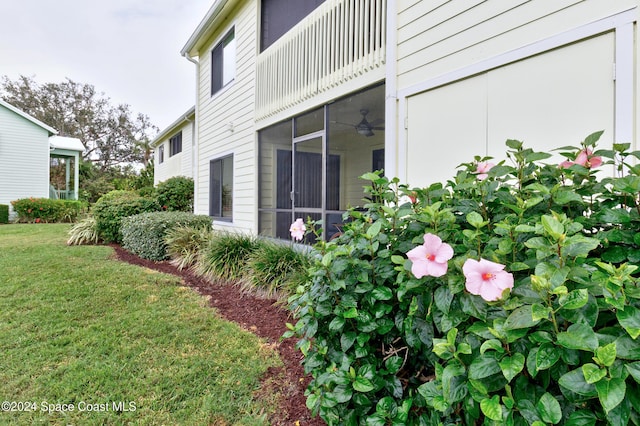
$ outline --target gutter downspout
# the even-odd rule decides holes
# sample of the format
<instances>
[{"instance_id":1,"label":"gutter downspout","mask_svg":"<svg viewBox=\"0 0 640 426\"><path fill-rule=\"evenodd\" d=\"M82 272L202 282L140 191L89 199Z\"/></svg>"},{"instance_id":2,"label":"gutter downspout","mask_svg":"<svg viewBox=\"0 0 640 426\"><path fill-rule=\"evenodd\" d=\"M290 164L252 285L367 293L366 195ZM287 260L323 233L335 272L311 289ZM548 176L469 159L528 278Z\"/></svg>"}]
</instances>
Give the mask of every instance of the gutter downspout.
<instances>
[{"instance_id":1,"label":"gutter downspout","mask_svg":"<svg viewBox=\"0 0 640 426\"><path fill-rule=\"evenodd\" d=\"M397 80L397 11L396 0L388 0L386 14L386 48L385 71L385 127L392 130L385 132L385 175L390 178L397 177L399 173L398 166L399 147L397 142L398 134L401 130L398 127Z\"/></svg>"},{"instance_id":2,"label":"gutter downspout","mask_svg":"<svg viewBox=\"0 0 640 426\"><path fill-rule=\"evenodd\" d=\"M194 183L194 191L193 212L197 214L199 206L198 202L199 186L199 140L198 136L199 126L199 97L200 83L199 79L200 69L200 63L189 55L187 52L183 52L183 57L196 65L195 74L196 83L194 120L192 126L192 141L191 158L192 172Z\"/></svg>"}]
</instances>

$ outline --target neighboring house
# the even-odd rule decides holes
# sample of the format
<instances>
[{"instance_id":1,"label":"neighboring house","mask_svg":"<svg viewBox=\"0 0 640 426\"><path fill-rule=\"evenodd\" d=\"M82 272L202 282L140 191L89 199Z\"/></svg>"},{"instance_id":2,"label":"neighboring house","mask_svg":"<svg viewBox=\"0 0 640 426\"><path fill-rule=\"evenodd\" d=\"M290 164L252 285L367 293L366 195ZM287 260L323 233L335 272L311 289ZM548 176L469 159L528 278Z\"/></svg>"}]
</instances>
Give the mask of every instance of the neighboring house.
<instances>
[{"instance_id":1,"label":"neighboring house","mask_svg":"<svg viewBox=\"0 0 640 426\"><path fill-rule=\"evenodd\" d=\"M606 130L600 145L609 148L613 142L631 142L637 150L638 97L635 92L638 82L636 28L640 0L531 0L527 1L477 0L425 1L413 0L216 0L180 53L198 66L193 174L195 182L195 213L212 215L216 227L254 232L273 237L288 238L289 224L297 217L323 219L327 238L339 231L341 212L360 203L364 195L359 175L378 168L410 185L423 186L453 177L457 164L472 161L475 155L490 155L502 160L506 139L520 139L537 151L577 143L593 131Z\"/></svg>"},{"instance_id":2,"label":"neighboring house","mask_svg":"<svg viewBox=\"0 0 640 426\"><path fill-rule=\"evenodd\" d=\"M171 177L180 176L193 177L192 166L194 160L192 157L193 151L195 120L195 107L192 107L177 120L160 133L150 144L154 149L154 185L167 180Z\"/></svg>"},{"instance_id":3,"label":"neighboring house","mask_svg":"<svg viewBox=\"0 0 640 426\"><path fill-rule=\"evenodd\" d=\"M77 199L77 193L70 188L70 158L75 159L74 172L74 188L78 188L78 170L79 156L84 149L79 140L55 136L57 131L8 103L0 99L0 204L9 204L11 216L13 212L10 202L18 199L30 197L41 198L57 198L60 194L55 191L51 191L50 176L50 162L52 158L60 159L65 157L67 185L64 189L64 198Z\"/></svg>"}]
</instances>

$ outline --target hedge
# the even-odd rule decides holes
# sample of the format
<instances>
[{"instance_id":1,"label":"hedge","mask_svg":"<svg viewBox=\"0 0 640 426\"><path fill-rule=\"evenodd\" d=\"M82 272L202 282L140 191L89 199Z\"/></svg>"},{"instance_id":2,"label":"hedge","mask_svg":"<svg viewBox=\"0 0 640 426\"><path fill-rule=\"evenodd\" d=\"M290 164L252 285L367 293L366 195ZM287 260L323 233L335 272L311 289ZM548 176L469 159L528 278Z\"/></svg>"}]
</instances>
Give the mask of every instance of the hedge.
<instances>
[{"instance_id":1,"label":"hedge","mask_svg":"<svg viewBox=\"0 0 640 426\"><path fill-rule=\"evenodd\" d=\"M107 243L119 243L123 240L119 229L123 218L147 212L159 211L160 207L157 201L153 199L142 197L133 192L127 191L112 191L99 199L95 204L93 208L93 213L96 220L97 229L101 239Z\"/></svg>"},{"instance_id":2,"label":"hedge","mask_svg":"<svg viewBox=\"0 0 640 426\"><path fill-rule=\"evenodd\" d=\"M122 244L124 248L141 257L147 259L157 261L165 260L167 257L167 245L165 241L165 236L170 230L179 226L187 226L211 230L211 217L203 215L197 215L185 212L150 212L128 217L122 220L121 232L122 234Z\"/></svg>"},{"instance_id":3,"label":"hedge","mask_svg":"<svg viewBox=\"0 0 640 426\"><path fill-rule=\"evenodd\" d=\"M18 216L18 221L25 223L39 223L62 222L75 222L80 214L85 210L86 206L84 202L73 200L56 200L45 198L35 198L31 197L12 201L11 203Z\"/></svg>"},{"instance_id":4,"label":"hedge","mask_svg":"<svg viewBox=\"0 0 640 426\"><path fill-rule=\"evenodd\" d=\"M7 224L9 221L9 207L8 205L0 204L0 224Z\"/></svg>"}]
</instances>

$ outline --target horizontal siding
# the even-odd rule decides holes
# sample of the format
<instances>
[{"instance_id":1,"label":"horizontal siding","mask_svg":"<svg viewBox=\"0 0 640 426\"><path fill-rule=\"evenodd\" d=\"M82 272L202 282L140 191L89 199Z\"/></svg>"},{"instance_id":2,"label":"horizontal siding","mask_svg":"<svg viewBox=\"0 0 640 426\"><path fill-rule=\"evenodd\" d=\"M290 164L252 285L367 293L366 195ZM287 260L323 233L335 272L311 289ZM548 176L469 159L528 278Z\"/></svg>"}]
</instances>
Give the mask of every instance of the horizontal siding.
<instances>
[{"instance_id":1,"label":"horizontal siding","mask_svg":"<svg viewBox=\"0 0 640 426\"><path fill-rule=\"evenodd\" d=\"M445 2L414 2L408 7L400 10L398 18L398 88L404 88L503 53L619 12L637 5L637 0L621 0L613 2L608 0L530 0L526 1L500 0L452 0Z\"/></svg>"},{"instance_id":2,"label":"horizontal siding","mask_svg":"<svg viewBox=\"0 0 640 426\"><path fill-rule=\"evenodd\" d=\"M16 199L31 197L49 197L49 158L48 131L0 105L0 204L7 204Z\"/></svg>"},{"instance_id":3,"label":"horizontal siding","mask_svg":"<svg viewBox=\"0 0 640 426\"><path fill-rule=\"evenodd\" d=\"M227 22L230 24L220 29L200 52L199 99L198 119L197 176L196 213L209 214L209 163L213 159L230 154L234 154L233 211L233 222L229 224L216 222L215 227L257 233L256 214L257 209L256 198L257 191L256 174L256 151L254 110L255 88L255 60L257 49L257 1L253 0L244 3ZM235 34L237 54L235 80L219 92L211 96L211 51L222 35L231 28L232 24L235 28Z\"/></svg>"},{"instance_id":4,"label":"horizontal siding","mask_svg":"<svg viewBox=\"0 0 640 426\"><path fill-rule=\"evenodd\" d=\"M158 146L164 145L164 161L160 164L158 155L159 149L155 148L154 173L154 186L174 176L180 176L193 177L192 165L193 159L193 148L192 144L193 140L193 122L186 122L181 126L167 136ZM170 150L169 143L169 139L180 131L182 131L182 151L174 156L169 156Z\"/></svg>"}]
</instances>

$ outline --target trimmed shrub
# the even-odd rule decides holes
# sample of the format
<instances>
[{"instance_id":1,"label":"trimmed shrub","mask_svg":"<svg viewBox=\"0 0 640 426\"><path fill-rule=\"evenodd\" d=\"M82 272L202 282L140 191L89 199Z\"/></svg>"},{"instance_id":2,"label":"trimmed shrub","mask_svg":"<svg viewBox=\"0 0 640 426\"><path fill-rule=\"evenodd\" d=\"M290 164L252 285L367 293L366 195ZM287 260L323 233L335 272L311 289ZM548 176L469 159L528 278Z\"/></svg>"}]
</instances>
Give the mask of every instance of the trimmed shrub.
<instances>
[{"instance_id":1,"label":"trimmed shrub","mask_svg":"<svg viewBox=\"0 0 640 426\"><path fill-rule=\"evenodd\" d=\"M100 240L97 228L97 224L95 218L91 217L87 217L74 225L68 232L69 236L67 243L69 245L97 244Z\"/></svg>"},{"instance_id":2,"label":"trimmed shrub","mask_svg":"<svg viewBox=\"0 0 640 426\"><path fill-rule=\"evenodd\" d=\"M213 281L222 279L232 281L241 279L247 271L247 263L250 257L264 242L250 235L235 233L217 232L211 239L209 243L204 249L198 259L196 266L196 272Z\"/></svg>"},{"instance_id":3,"label":"trimmed shrub","mask_svg":"<svg viewBox=\"0 0 640 426\"><path fill-rule=\"evenodd\" d=\"M9 223L9 207L8 205L0 204L0 224L5 224Z\"/></svg>"},{"instance_id":4,"label":"trimmed shrub","mask_svg":"<svg viewBox=\"0 0 640 426\"><path fill-rule=\"evenodd\" d=\"M299 285L307 281L306 269L311 265L311 260L305 251L292 245L269 241L265 241L249 258L247 276L242 285L243 289L267 298L276 298L285 300L294 293Z\"/></svg>"},{"instance_id":5,"label":"trimmed shrub","mask_svg":"<svg viewBox=\"0 0 640 426\"><path fill-rule=\"evenodd\" d=\"M309 284L291 300L297 322L285 336L298 335L306 372L314 376L307 390L307 406L330 424L488 425L599 424L625 425L640 418L640 198L640 169L627 165L640 153L629 151L630 144L614 144L611 150L595 151L600 132L587 137L580 148L562 148L560 153L568 159L560 164L540 164L551 155L524 148L522 142L507 140L508 157L514 164L493 164L478 156L445 185L435 184L425 188L412 188L374 173L367 174L369 202L363 211L351 210L341 236L330 242L319 242ZM611 165L617 177L595 178L601 164Z\"/></svg>"},{"instance_id":6,"label":"trimmed shrub","mask_svg":"<svg viewBox=\"0 0 640 426\"><path fill-rule=\"evenodd\" d=\"M73 200L57 200L45 198L35 198L34 197L16 200L11 202L14 210L17 213L19 222L30 223L74 222L82 212L87 208L84 202Z\"/></svg>"},{"instance_id":7,"label":"trimmed shrub","mask_svg":"<svg viewBox=\"0 0 640 426\"><path fill-rule=\"evenodd\" d=\"M165 237L165 241L167 245L167 253L171 260L171 262L181 270L185 268L195 266L199 255L209 243L212 237L212 233L211 229L202 228L190 226L177 226L168 230Z\"/></svg>"},{"instance_id":8,"label":"trimmed shrub","mask_svg":"<svg viewBox=\"0 0 640 426\"><path fill-rule=\"evenodd\" d=\"M158 184L156 188L157 199L163 209L169 211L178 211L193 212L194 183L193 179L182 176L176 176Z\"/></svg>"},{"instance_id":9,"label":"trimmed shrub","mask_svg":"<svg viewBox=\"0 0 640 426\"><path fill-rule=\"evenodd\" d=\"M168 232L172 229L179 226L199 229L210 233L212 224L210 216L198 215L185 212L149 212L123 218L121 228L122 240L122 244L124 248L141 257L147 259L157 261L165 260L167 257L167 245L165 238Z\"/></svg>"},{"instance_id":10,"label":"trimmed shrub","mask_svg":"<svg viewBox=\"0 0 640 426\"><path fill-rule=\"evenodd\" d=\"M122 240L122 235L120 231L121 223L123 218L147 212L159 211L160 207L156 200L142 197L131 191L111 191L99 199L95 204L92 211L96 221L96 225L100 238L107 243L120 243Z\"/></svg>"},{"instance_id":11,"label":"trimmed shrub","mask_svg":"<svg viewBox=\"0 0 640 426\"><path fill-rule=\"evenodd\" d=\"M140 195L140 196L150 198L156 198L156 191L155 187L151 186L147 186L141 188L135 191Z\"/></svg>"}]
</instances>

